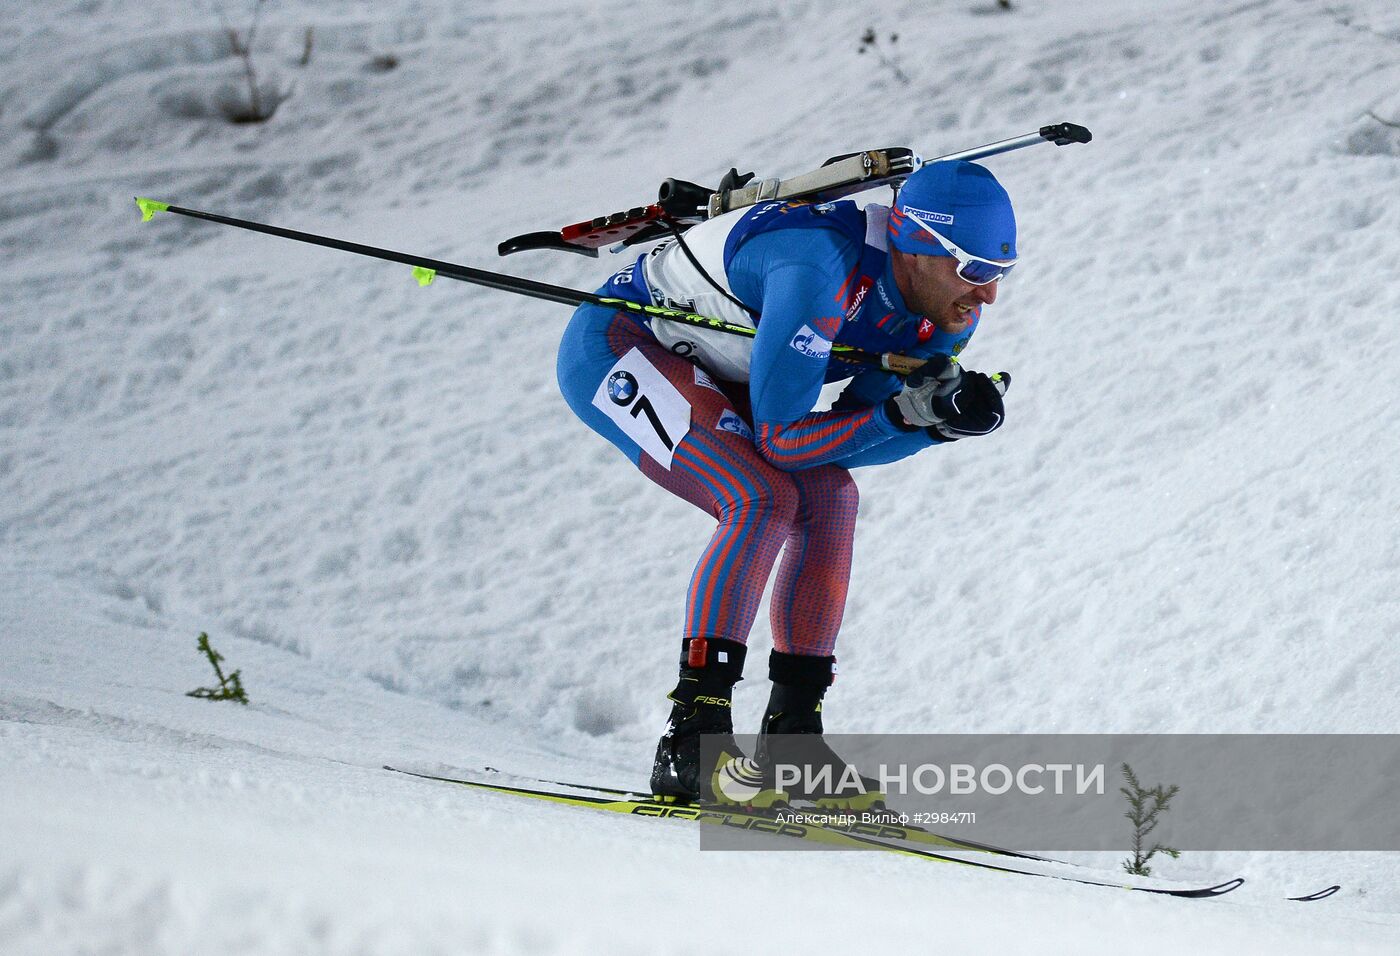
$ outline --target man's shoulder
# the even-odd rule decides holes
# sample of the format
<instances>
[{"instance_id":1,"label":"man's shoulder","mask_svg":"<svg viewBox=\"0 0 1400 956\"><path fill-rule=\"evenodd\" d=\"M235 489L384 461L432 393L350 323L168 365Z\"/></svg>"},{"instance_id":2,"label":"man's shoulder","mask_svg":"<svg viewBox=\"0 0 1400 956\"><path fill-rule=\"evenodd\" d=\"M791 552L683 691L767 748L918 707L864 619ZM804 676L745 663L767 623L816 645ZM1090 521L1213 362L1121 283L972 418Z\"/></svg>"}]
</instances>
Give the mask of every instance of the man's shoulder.
<instances>
[{"instance_id":1,"label":"man's shoulder","mask_svg":"<svg viewBox=\"0 0 1400 956\"><path fill-rule=\"evenodd\" d=\"M805 203L770 203L751 212L753 217L738 224L730 236L730 244L734 254L749 246L795 264L849 267L850 262L860 255L866 232L864 212L853 202L816 205Z\"/></svg>"},{"instance_id":2,"label":"man's shoulder","mask_svg":"<svg viewBox=\"0 0 1400 956\"><path fill-rule=\"evenodd\" d=\"M769 231L786 232L827 232L858 239L864 236L866 227L865 211L852 200L843 200L834 202L816 204L808 202L776 201L759 204L747 212L736 226L736 231L757 234Z\"/></svg>"}]
</instances>

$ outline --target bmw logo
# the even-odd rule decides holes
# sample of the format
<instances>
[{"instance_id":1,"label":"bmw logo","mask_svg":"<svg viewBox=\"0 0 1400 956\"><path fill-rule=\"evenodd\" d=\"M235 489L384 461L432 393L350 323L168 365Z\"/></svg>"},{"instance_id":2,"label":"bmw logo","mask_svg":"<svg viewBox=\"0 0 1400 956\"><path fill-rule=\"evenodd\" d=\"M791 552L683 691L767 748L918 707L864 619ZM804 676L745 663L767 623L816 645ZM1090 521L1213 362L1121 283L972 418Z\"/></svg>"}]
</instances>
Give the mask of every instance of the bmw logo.
<instances>
[{"instance_id":1,"label":"bmw logo","mask_svg":"<svg viewBox=\"0 0 1400 956\"><path fill-rule=\"evenodd\" d=\"M626 371L616 371L607 379L607 390L612 401L619 406L626 406L634 400L638 392L639 388L636 378L630 373Z\"/></svg>"}]
</instances>

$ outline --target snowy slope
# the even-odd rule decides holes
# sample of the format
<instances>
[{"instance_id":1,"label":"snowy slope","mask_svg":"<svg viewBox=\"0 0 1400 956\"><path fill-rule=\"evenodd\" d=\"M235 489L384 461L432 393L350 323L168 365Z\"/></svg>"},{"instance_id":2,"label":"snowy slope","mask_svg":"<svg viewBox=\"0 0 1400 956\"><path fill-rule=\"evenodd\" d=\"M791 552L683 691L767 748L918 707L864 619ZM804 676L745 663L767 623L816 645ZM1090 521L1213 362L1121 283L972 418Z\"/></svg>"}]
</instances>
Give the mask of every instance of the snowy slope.
<instances>
[{"instance_id":1,"label":"snowy slope","mask_svg":"<svg viewBox=\"0 0 1400 956\"><path fill-rule=\"evenodd\" d=\"M639 951L689 912L679 875L719 894L756 881L791 913L809 894L776 884L797 867L841 897L796 929L816 940L942 940L998 922L1011 939L1048 924L1060 949L1134 937L1228 952L1258 938L1284 952L1397 944L1398 867L1390 856L1190 854L1169 871L1183 880L1247 874L1252 895L1203 907L996 881L865 857L695 856L689 831L637 834L621 821L588 821L380 777L381 762L410 759L639 783L664 714L686 579L710 528L707 517L657 491L571 417L553 386L554 348L568 310L454 282L419 289L406 269L166 216L141 226L130 197L141 195L591 289L614 264L538 252L496 260L499 239L637 204L667 175L711 183L731 165L786 176L847 150L904 143L934 155L1069 119L1095 130L1091 146L1026 150L990 162L1017 201L1023 259L964 360L1015 373L1005 430L889 468L861 471L862 524L829 727L849 731L1391 732L1397 725L1397 495L1400 131L1378 120L1400 120L1400 17L1389 3L1117 3L1111 15L1052 0L1002 14L991 4L672 4L673 30L624 3L273 3L258 36L264 83L295 90L267 125L230 126L216 112L239 78L213 6L88 1L7 6L0 38L0 709L0 941L47 953L100 937L118 951L185 951L206 932L248 951L574 950L608 938ZM207 676L192 643L201 629L244 675L255 703L247 710L182 697ZM1273 901L1336 879L1356 890L1303 914ZM877 27L910 83L855 49L866 26ZM785 940L795 921L753 911L737 918L761 939ZM756 723L766 682L739 685L739 719ZM591 870L600 859L632 893L609 893ZM311 63L298 65L307 26L315 27ZM908 898L920 915L884 921Z\"/></svg>"},{"instance_id":2,"label":"snowy slope","mask_svg":"<svg viewBox=\"0 0 1400 956\"><path fill-rule=\"evenodd\" d=\"M1393 953L1397 932L1393 913L1364 912L1341 898L1313 905L1281 902L1307 875L1280 883L1246 862L1247 888L1217 902L1179 901L861 853L699 853L693 829L560 808L542 808L386 774L364 760L368 752L427 762L467 746L505 764L561 774L588 772L584 761L543 757L526 735L492 730L472 715L386 691L365 678L326 675L279 648L230 641L257 703L246 709L183 698L179 691L206 678L184 643L154 632L139 600L102 596L72 585L5 579L6 593L19 586L43 611L0 605L0 627L24 635L35 653L7 664L0 688L0 795L5 853L0 859L0 939L7 954L236 952L241 953L703 953L731 937L757 948L845 951L876 941L891 951L1111 953L1138 939L1144 952ZM1351 864L1345 877L1370 883L1363 866Z\"/></svg>"}]
</instances>

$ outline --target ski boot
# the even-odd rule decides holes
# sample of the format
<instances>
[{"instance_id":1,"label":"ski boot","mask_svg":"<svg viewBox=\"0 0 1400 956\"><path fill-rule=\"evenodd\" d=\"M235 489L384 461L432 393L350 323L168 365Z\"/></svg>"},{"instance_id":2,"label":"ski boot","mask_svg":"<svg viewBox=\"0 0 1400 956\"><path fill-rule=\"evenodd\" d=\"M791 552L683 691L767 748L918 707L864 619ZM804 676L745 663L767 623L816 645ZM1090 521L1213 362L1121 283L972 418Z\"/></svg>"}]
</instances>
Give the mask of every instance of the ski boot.
<instances>
[{"instance_id":1,"label":"ski boot","mask_svg":"<svg viewBox=\"0 0 1400 956\"><path fill-rule=\"evenodd\" d=\"M766 809L780 800L780 795L764 785L762 774L734 740L732 718L732 690L741 677L747 647L737 642L724 639L696 637L683 640L680 675L676 688L667 697L674 703L666 731L658 743L650 781L652 794L660 801L679 803L737 804ZM702 767L701 735L719 735L717 759Z\"/></svg>"},{"instance_id":2,"label":"ski boot","mask_svg":"<svg viewBox=\"0 0 1400 956\"><path fill-rule=\"evenodd\" d=\"M822 699L834 678L835 658L786 654L776 651L771 652L769 670L773 686L758 739L756 761L770 780L781 783L790 798L826 809L855 811L884 809L886 798L877 781L860 775L828 746L823 736ZM794 782L775 777L779 765L801 768L801 778Z\"/></svg>"}]
</instances>

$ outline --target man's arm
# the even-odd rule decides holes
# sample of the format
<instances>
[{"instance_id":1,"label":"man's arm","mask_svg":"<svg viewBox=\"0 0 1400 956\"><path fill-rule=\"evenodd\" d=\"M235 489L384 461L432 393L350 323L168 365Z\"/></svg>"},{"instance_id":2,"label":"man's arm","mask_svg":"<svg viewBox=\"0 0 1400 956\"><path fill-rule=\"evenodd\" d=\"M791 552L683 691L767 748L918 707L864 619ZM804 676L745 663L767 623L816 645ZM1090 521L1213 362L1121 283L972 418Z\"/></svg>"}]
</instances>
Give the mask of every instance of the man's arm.
<instances>
[{"instance_id":1,"label":"man's arm","mask_svg":"<svg viewBox=\"0 0 1400 956\"><path fill-rule=\"evenodd\" d=\"M935 439L924 428L916 431L903 433L880 444L874 445L831 463L847 469L892 463L911 456L929 447L944 443Z\"/></svg>"},{"instance_id":2,"label":"man's arm","mask_svg":"<svg viewBox=\"0 0 1400 956\"><path fill-rule=\"evenodd\" d=\"M793 471L835 462L906 432L891 421L881 404L865 408L812 412L825 380L832 342L841 327L844 305L841 291L860 254L832 230L814 229L773 232L750 240L731 263L729 275L736 291L748 302L761 302L761 319L755 339L750 376L750 390L758 450L765 459L779 469Z\"/></svg>"},{"instance_id":3,"label":"man's arm","mask_svg":"<svg viewBox=\"0 0 1400 956\"><path fill-rule=\"evenodd\" d=\"M851 468L891 463L911 456L931 446L944 443L924 429L918 429L900 434L886 441L854 453L832 463L842 467ZM863 409L880 405L900 391L902 383L898 375L878 370L869 370L858 373L845 388L833 406L836 411Z\"/></svg>"}]
</instances>

